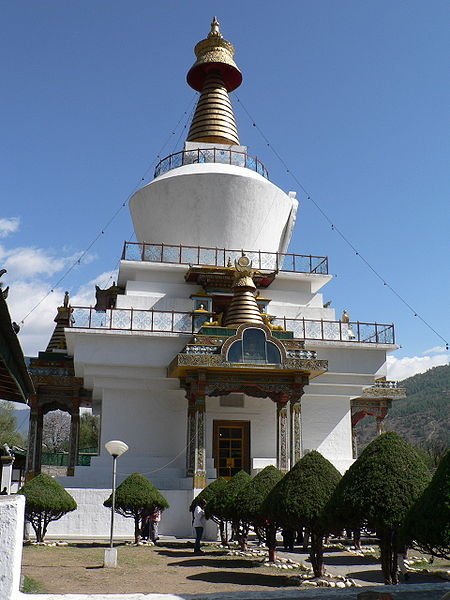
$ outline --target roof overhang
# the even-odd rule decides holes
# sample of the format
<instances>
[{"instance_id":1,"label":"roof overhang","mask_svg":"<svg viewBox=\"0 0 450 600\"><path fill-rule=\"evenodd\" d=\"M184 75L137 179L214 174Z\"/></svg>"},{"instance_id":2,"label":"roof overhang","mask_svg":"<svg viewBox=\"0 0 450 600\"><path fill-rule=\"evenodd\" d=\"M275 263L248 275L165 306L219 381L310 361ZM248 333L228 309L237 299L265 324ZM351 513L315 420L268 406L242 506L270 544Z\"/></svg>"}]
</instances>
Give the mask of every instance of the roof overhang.
<instances>
[{"instance_id":1,"label":"roof overhang","mask_svg":"<svg viewBox=\"0 0 450 600\"><path fill-rule=\"evenodd\" d=\"M0 399L13 401L27 403L29 395L35 391L25 363L23 352L16 334L12 326L11 319L6 301L0 291Z\"/></svg>"}]
</instances>

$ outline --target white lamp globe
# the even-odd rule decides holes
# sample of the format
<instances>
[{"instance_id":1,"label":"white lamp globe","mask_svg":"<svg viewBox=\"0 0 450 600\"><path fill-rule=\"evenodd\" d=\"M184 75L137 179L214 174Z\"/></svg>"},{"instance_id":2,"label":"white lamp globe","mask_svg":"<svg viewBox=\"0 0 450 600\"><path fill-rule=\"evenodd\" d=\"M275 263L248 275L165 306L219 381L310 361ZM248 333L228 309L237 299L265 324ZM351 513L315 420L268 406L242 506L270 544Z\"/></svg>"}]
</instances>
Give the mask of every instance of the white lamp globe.
<instances>
[{"instance_id":1,"label":"white lamp globe","mask_svg":"<svg viewBox=\"0 0 450 600\"><path fill-rule=\"evenodd\" d=\"M123 454L128 450L128 445L120 440L113 440L108 442L104 445L109 454L114 457L119 457Z\"/></svg>"}]
</instances>

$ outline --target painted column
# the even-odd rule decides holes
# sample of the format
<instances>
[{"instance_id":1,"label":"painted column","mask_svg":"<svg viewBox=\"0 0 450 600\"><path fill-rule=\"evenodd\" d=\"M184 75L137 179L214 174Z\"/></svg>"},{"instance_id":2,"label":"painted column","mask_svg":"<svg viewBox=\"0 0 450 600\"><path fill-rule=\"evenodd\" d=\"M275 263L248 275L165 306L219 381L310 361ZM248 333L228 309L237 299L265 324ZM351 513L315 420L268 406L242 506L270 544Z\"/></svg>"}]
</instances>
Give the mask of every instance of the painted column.
<instances>
[{"instance_id":1,"label":"painted column","mask_svg":"<svg viewBox=\"0 0 450 600\"><path fill-rule=\"evenodd\" d=\"M376 419L376 425L377 435L382 435L380 434L384 433L384 416L377 416Z\"/></svg>"},{"instance_id":2,"label":"painted column","mask_svg":"<svg viewBox=\"0 0 450 600\"><path fill-rule=\"evenodd\" d=\"M206 421L205 416L206 404L205 400L206 396L205 390L206 386L206 374L203 372L199 372L195 392L195 404L194 404L196 419L195 450L194 455L194 466L193 489L201 489L205 488L207 484L206 471Z\"/></svg>"},{"instance_id":3,"label":"painted column","mask_svg":"<svg viewBox=\"0 0 450 600\"><path fill-rule=\"evenodd\" d=\"M289 470L288 457L288 429L287 425L288 421L288 413L286 403L282 401L277 403L277 468L285 473Z\"/></svg>"},{"instance_id":4,"label":"painted column","mask_svg":"<svg viewBox=\"0 0 450 600\"><path fill-rule=\"evenodd\" d=\"M290 401L290 466L291 468L302 458L302 444L301 421L301 402L297 399Z\"/></svg>"},{"instance_id":5,"label":"painted column","mask_svg":"<svg viewBox=\"0 0 450 600\"><path fill-rule=\"evenodd\" d=\"M196 425L195 448L195 461L193 483L194 489L203 489L206 485L206 448L205 415L205 396L201 394L197 394L195 401Z\"/></svg>"},{"instance_id":6,"label":"painted column","mask_svg":"<svg viewBox=\"0 0 450 600\"><path fill-rule=\"evenodd\" d=\"M186 455L186 475L193 477L195 469L195 457L196 435L196 418L195 397L189 391L186 395L188 401L187 422L187 432Z\"/></svg>"},{"instance_id":7,"label":"painted column","mask_svg":"<svg viewBox=\"0 0 450 600\"><path fill-rule=\"evenodd\" d=\"M38 405L37 396L33 394L30 398L30 408L31 406L29 425L28 448L26 474L26 479L28 480L39 474L41 471L42 436L43 428L43 413L42 408Z\"/></svg>"},{"instance_id":8,"label":"painted column","mask_svg":"<svg viewBox=\"0 0 450 600\"><path fill-rule=\"evenodd\" d=\"M67 476L75 476L75 469L77 462L79 447L80 416L79 402L79 398L74 398L72 403L70 428L69 449Z\"/></svg>"}]
</instances>

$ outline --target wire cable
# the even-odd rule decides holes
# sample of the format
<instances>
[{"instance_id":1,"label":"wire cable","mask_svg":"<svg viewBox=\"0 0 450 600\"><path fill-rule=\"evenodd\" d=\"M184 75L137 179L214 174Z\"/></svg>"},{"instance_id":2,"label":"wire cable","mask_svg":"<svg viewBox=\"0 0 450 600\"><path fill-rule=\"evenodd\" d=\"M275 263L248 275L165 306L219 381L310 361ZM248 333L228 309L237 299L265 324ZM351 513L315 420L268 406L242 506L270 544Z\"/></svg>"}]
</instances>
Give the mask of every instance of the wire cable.
<instances>
[{"instance_id":1,"label":"wire cable","mask_svg":"<svg viewBox=\"0 0 450 600\"><path fill-rule=\"evenodd\" d=\"M194 434L192 438L189 441L177 455L164 465L163 466L148 472L141 472L142 475L150 475L163 470L171 464L185 452L195 440L196 435ZM127 475L130 473L126 472L119 472L120 475Z\"/></svg>"},{"instance_id":2,"label":"wire cable","mask_svg":"<svg viewBox=\"0 0 450 600\"><path fill-rule=\"evenodd\" d=\"M234 92L235 97L252 124L264 140L273 153L278 159L285 169L287 174L292 178L315 207L329 224L332 230L336 232L341 238L382 283L386 287L411 311L413 315L419 319L422 323L444 342L447 352L449 348L448 341L424 318L409 304L392 285L389 284L386 280L359 251L350 240L332 220L301 182L287 164L285 160L270 142L270 141L256 122L236 93Z\"/></svg>"}]
</instances>

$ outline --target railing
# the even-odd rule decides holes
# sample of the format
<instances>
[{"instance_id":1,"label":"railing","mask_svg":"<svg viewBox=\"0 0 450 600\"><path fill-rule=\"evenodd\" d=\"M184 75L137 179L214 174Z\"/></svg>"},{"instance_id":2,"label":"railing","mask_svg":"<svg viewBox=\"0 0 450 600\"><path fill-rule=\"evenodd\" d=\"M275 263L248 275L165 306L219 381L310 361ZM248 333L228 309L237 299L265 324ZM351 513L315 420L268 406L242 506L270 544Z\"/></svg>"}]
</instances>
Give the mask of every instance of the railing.
<instances>
[{"instance_id":1,"label":"railing","mask_svg":"<svg viewBox=\"0 0 450 600\"><path fill-rule=\"evenodd\" d=\"M104 311L97 311L92 307L73 307L71 323L71 328L129 331L143 331L159 333L191 334L196 332L211 318L211 314L202 314L190 312L145 310L141 309L108 309ZM285 317L272 320L272 324L293 332L295 338L310 340L334 341L385 344L395 344L394 328L393 324L387 324L315 320L301 319L290 319Z\"/></svg>"},{"instance_id":2,"label":"railing","mask_svg":"<svg viewBox=\"0 0 450 600\"><path fill-rule=\"evenodd\" d=\"M299 273L328 274L328 258L320 256L256 251L206 247L147 243L125 242L122 255L122 260L126 260L193 265L204 265L220 267L230 266L244 253L251 259L253 268L259 270L295 272Z\"/></svg>"},{"instance_id":3,"label":"railing","mask_svg":"<svg viewBox=\"0 0 450 600\"><path fill-rule=\"evenodd\" d=\"M398 382L393 380L389 380L385 381L376 381L372 387L378 388L389 389L398 389Z\"/></svg>"},{"instance_id":4,"label":"railing","mask_svg":"<svg viewBox=\"0 0 450 600\"><path fill-rule=\"evenodd\" d=\"M42 452L42 460L41 458L42 465L49 466L68 466L69 458L69 454L65 452L49 453L51 452ZM78 453L76 463L77 466L91 466L91 458L98 455L98 451L93 453Z\"/></svg>"},{"instance_id":5,"label":"railing","mask_svg":"<svg viewBox=\"0 0 450 600\"><path fill-rule=\"evenodd\" d=\"M294 337L302 339L314 339L328 341L343 341L365 343L388 344L395 344L394 324L388 324L369 323L361 322L350 322L319 320L297 319L283 318L274 318L271 325L280 326L285 330L294 332Z\"/></svg>"},{"instance_id":6,"label":"railing","mask_svg":"<svg viewBox=\"0 0 450 600\"><path fill-rule=\"evenodd\" d=\"M201 163L217 163L237 166L249 169L258 173L269 180L268 172L263 163L255 157L250 156L245 153L232 150L213 148L201 149L185 150L170 155L162 159L155 168L154 176L155 178L173 169L186 165Z\"/></svg>"}]
</instances>

